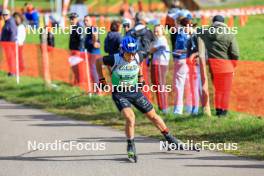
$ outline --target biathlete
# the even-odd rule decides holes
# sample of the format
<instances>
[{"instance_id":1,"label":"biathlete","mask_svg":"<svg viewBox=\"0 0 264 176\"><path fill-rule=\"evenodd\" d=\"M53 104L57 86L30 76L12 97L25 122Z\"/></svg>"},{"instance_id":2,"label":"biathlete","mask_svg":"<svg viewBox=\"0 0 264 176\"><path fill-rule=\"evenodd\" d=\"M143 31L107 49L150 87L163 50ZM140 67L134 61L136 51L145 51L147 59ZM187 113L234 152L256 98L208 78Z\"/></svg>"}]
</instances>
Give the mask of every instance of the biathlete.
<instances>
[{"instance_id":1,"label":"biathlete","mask_svg":"<svg viewBox=\"0 0 264 176\"><path fill-rule=\"evenodd\" d=\"M103 57L103 58L97 60L96 66L99 78L100 83L102 87L106 85L106 81L103 74L102 69L102 65L110 66L112 74L112 86L113 84L112 98L120 112L124 116L126 121L125 130L126 135L127 139L127 148L128 158L131 159L132 158L136 163L137 159L135 144L134 139L135 115L132 109L131 105L133 105L147 117L160 131L163 135L166 141L170 144L174 143L177 147L178 150L182 148L181 142L171 135L166 125L162 119L155 111L152 104L150 102L142 93L140 89L138 89L138 83L143 83L143 73L139 64L144 60L137 52L138 45L136 39L130 36L125 36L122 41L120 53ZM125 88L129 87L129 89Z\"/></svg>"}]
</instances>

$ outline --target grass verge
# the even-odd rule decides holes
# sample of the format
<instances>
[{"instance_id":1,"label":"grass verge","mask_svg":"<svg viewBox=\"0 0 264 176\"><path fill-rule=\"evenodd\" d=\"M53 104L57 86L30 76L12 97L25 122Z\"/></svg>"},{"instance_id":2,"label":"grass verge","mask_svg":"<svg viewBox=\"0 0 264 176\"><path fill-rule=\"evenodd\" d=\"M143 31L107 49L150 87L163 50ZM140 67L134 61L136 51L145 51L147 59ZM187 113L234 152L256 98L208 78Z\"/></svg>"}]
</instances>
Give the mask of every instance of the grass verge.
<instances>
[{"instance_id":1,"label":"grass verge","mask_svg":"<svg viewBox=\"0 0 264 176\"><path fill-rule=\"evenodd\" d=\"M87 97L89 96L80 96L76 98L70 99L70 97L83 94L84 92L77 88L64 83L56 82L58 86L56 89L50 89L43 86L43 80L34 78L22 77L20 85L16 85L15 78L8 78L5 73L0 72L0 98L4 99L11 102L28 105L61 115L67 116L74 119L80 120L84 120L92 124L110 126L117 129L122 130L124 129L124 120L114 106L110 96L103 97L97 96ZM263 160L264 158L264 118L257 118L253 116L232 112L227 118L220 118L214 117L210 118L202 116L193 117L189 116L175 117L171 114L164 116L163 117L171 130L177 137L183 140L208 141L215 143L238 143L238 150L234 151L223 151L226 152L241 156ZM142 135L158 138L161 137L160 133L155 128L145 117L136 110L136 133Z\"/></svg>"}]
</instances>

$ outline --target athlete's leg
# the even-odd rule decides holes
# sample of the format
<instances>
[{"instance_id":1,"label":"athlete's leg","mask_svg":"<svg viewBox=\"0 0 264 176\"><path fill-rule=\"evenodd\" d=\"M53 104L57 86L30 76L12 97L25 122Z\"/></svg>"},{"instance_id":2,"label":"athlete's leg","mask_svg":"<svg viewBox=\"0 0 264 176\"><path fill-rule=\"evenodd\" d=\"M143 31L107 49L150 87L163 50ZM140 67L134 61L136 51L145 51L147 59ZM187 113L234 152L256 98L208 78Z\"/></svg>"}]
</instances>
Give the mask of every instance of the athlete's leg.
<instances>
[{"instance_id":1,"label":"athlete's leg","mask_svg":"<svg viewBox=\"0 0 264 176\"><path fill-rule=\"evenodd\" d=\"M126 120L125 131L127 139L127 150L128 158L134 158L135 163L136 161L136 150L134 138L135 119L135 115L132 109L133 108L127 107L125 108L123 108L121 112L123 116L124 116Z\"/></svg>"},{"instance_id":2,"label":"athlete's leg","mask_svg":"<svg viewBox=\"0 0 264 176\"><path fill-rule=\"evenodd\" d=\"M151 108L153 109L146 113L145 114L150 121L152 121L153 124L162 132L167 129L167 127L163 120L156 112L154 108Z\"/></svg>"},{"instance_id":3,"label":"athlete's leg","mask_svg":"<svg viewBox=\"0 0 264 176\"><path fill-rule=\"evenodd\" d=\"M122 115L125 117L126 123L125 128L125 132L128 139L133 139L134 137L135 120L135 115L132 109L133 108L128 107L121 110L123 111L121 111Z\"/></svg>"},{"instance_id":4,"label":"athlete's leg","mask_svg":"<svg viewBox=\"0 0 264 176\"><path fill-rule=\"evenodd\" d=\"M178 149L183 149L183 146L181 141L176 138L171 134L170 135L169 130L161 117L155 112L154 107L153 109L146 113L145 114L153 123L160 131L163 135L165 139L169 144L172 143L176 144Z\"/></svg>"}]
</instances>

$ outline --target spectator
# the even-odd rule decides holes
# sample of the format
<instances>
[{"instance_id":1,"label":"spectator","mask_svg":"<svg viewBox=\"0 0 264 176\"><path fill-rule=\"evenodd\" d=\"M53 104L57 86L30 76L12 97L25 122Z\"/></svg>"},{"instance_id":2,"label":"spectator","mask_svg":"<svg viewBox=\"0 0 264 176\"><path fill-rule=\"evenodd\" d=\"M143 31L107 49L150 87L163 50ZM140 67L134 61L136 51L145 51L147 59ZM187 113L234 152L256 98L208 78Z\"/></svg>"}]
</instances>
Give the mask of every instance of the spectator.
<instances>
[{"instance_id":1,"label":"spectator","mask_svg":"<svg viewBox=\"0 0 264 176\"><path fill-rule=\"evenodd\" d=\"M239 58L239 51L237 41L235 36L224 31L228 31L227 26L224 22L224 17L216 14L212 21L213 23L209 29L203 37L208 52L209 64L214 86L215 93L215 97L214 101L215 103L216 115L220 117L221 116L226 116L228 111L229 105L229 101L232 85L233 78L236 64L236 62ZM210 33L209 31L216 31Z\"/></svg>"},{"instance_id":2,"label":"spectator","mask_svg":"<svg viewBox=\"0 0 264 176\"><path fill-rule=\"evenodd\" d=\"M112 31L108 32L107 36L104 42L104 49L107 54L112 55L119 52L121 42L122 38L120 31L121 31L121 25L119 21L115 21L115 19L111 24L110 30Z\"/></svg>"},{"instance_id":3,"label":"spectator","mask_svg":"<svg viewBox=\"0 0 264 176\"><path fill-rule=\"evenodd\" d=\"M2 11L2 16L5 22L5 24L2 29L1 40L1 41L14 42L17 40L17 27L15 21L10 15L10 11L6 9Z\"/></svg>"},{"instance_id":4,"label":"spectator","mask_svg":"<svg viewBox=\"0 0 264 176\"><path fill-rule=\"evenodd\" d=\"M127 35L131 35L132 27L132 21L128 18L124 18L122 21L122 26L124 30L124 34Z\"/></svg>"},{"instance_id":5,"label":"spectator","mask_svg":"<svg viewBox=\"0 0 264 176\"><path fill-rule=\"evenodd\" d=\"M15 76L16 72L16 62L15 60L16 56L14 51L15 45L15 43L17 39L17 27L15 21L10 15L10 11L6 9L5 8L2 12L2 16L5 22L5 23L2 29L1 37L1 41L4 42L5 42L3 46L6 56L8 64L8 68L9 72L8 71L8 76Z\"/></svg>"},{"instance_id":6,"label":"spectator","mask_svg":"<svg viewBox=\"0 0 264 176\"><path fill-rule=\"evenodd\" d=\"M131 32L131 36L137 39L139 43L138 49L140 54L142 54L144 58L148 58L150 51L151 43L154 42L155 38L153 33L146 25L145 16L143 12L138 12L135 17L135 25Z\"/></svg>"},{"instance_id":7,"label":"spectator","mask_svg":"<svg viewBox=\"0 0 264 176\"><path fill-rule=\"evenodd\" d=\"M96 64L95 64L97 59L100 58L101 51L100 50L101 45L100 43L99 36L99 32L97 28L98 27L93 26L91 20L91 19L87 14L84 18L84 22L86 34L85 36L84 43L85 49L88 51L89 55L89 61L92 80L94 83L98 83L99 81L99 80L96 69Z\"/></svg>"},{"instance_id":8,"label":"spectator","mask_svg":"<svg viewBox=\"0 0 264 176\"><path fill-rule=\"evenodd\" d=\"M40 39L41 43L43 43L47 44L48 48L48 51L51 51L54 46L55 48L55 38L53 33L52 32L52 28L50 26L46 25L45 24L45 28L40 30L41 31L40 35Z\"/></svg>"},{"instance_id":9,"label":"spectator","mask_svg":"<svg viewBox=\"0 0 264 176\"><path fill-rule=\"evenodd\" d=\"M23 45L25 41L26 37L26 29L23 23L24 19L22 15L21 14L16 12L16 13L13 14L13 16L15 20L17 27L17 36L18 50L19 66L19 70L21 73L24 69L23 54Z\"/></svg>"},{"instance_id":10,"label":"spectator","mask_svg":"<svg viewBox=\"0 0 264 176\"><path fill-rule=\"evenodd\" d=\"M187 76L185 90L188 98L190 99L187 99L187 105L186 107L187 113L194 115L198 115L199 109L200 94L201 86L201 81L200 66L204 66L199 63L200 62L194 62L198 60L198 49L202 49L203 48L198 48L198 43L196 35L194 33L194 29L196 26L196 24L193 24L191 20L189 18L185 18L181 21L181 25L186 28L185 31L189 36L189 38L187 41L186 47L187 51L187 58L188 74ZM201 44L200 47L202 47ZM203 64L202 61L201 64Z\"/></svg>"},{"instance_id":11,"label":"spectator","mask_svg":"<svg viewBox=\"0 0 264 176\"><path fill-rule=\"evenodd\" d=\"M192 25L191 20L187 19L188 18L184 18L180 21L180 25L179 32L176 38L175 51L176 55L174 55L174 75L175 95L175 100L174 113L177 114L183 114L183 110L184 104L183 106L184 92L185 88L189 88L189 68L187 64L187 42L190 37L190 36L187 25ZM187 89L186 94L185 92L186 97L185 99L187 104L186 109L186 110L189 114L194 113L196 114L196 109L198 112L198 107L195 107L195 110L193 109L191 101L191 95L189 89Z\"/></svg>"},{"instance_id":12,"label":"spectator","mask_svg":"<svg viewBox=\"0 0 264 176\"><path fill-rule=\"evenodd\" d=\"M70 35L69 48L71 51L72 56L69 58L75 58L72 60L76 60L76 62L75 64L71 64L73 73L74 75L74 84L78 85L79 84L81 83L79 70L78 65L82 60L80 57L80 51L84 50L83 49L82 39L82 35L80 32L82 28L80 24L79 25L78 17L79 17L77 13L71 13L68 15L70 22L70 29L71 27L70 33L71 31Z\"/></svg>"},{"instance_id":13,"label":"spectator","mask_svg":"<svg viewBox=\"0 0 264 176\"><path fill-rule=\"evenodd\" d=\"M31 3L25 3L26 9L26 10L25 14L24 14L29 24L30 25L37 28L39 27L39 13L34 7Z\"/></svg>"},{"instance_id":14,"label":"spectator","mask_svg":"<svg viewBox=\"0 0 264 176\"><path fill-rule=\"evenodd\" d=\"M69 45L69 49L72 50L81 51L83 49L82 40L82 34L80 32L81 30L80 29L82 28L80 24L79 25L78 17L79 17L77 13L71 13L70 15L69 13L69 18L71 27L70 40Z\"/></svg>"},{"instance_id":15,"label":"spectator","mask_svg":"<svg viewBox=\"0 0 264 176\"><path fill-rule=\"evenodd\" d=\"M171 6L171 7L168 12L166 18L165 24L170 31L171 31L170 36L170 38L173 50L175 47L175 43L177 35L177 23L176 21L180 15L182 7L181 6L180 1L174 1L174 2Z\"/></svg>"},{"instance_id":16,"label":"spectator","mask_svg":"<svg viewBox=\"0 0 264 176\"><path fill-rule=\"evenodd\" d=\"M206 50L204 43L200 36L192 32L190 38L187 42L187 58L188 56L190 62L189 63L190 72L189 74L191 87L193 91L192 93L194 96L192 97L199 97L199 93L200 94L202 107L202 113L208 116L211 116L211 112L210 107L209 98L208 81L206 67L206 61L207 57ZM193 105L195 105L195 103L199 103L199 98L195 99L193 99ZM198 107L198 105L195 106Z\"/></svg>"},{"instance_id":17,"label":"spectator","mask_svg":"<svg viewBox=\"0 0 264 176\"><path fill-rule=\"evenodd\" d=\"M156 39L155 40L151 48L151 53L153 53L153 56L151 68L151 77L153 85L157 85L161 88L158 88L156 93L157 93L158 106L160 110L161 110L165 113L169 112L168 111L167 93L165 92L166 80L166 79L170 57L170 53L166 52L170 50L169 47L168 42L164 34L164 29L162 25L156 25L154 28L154 34Z\"/></svg>"}]
</instances>

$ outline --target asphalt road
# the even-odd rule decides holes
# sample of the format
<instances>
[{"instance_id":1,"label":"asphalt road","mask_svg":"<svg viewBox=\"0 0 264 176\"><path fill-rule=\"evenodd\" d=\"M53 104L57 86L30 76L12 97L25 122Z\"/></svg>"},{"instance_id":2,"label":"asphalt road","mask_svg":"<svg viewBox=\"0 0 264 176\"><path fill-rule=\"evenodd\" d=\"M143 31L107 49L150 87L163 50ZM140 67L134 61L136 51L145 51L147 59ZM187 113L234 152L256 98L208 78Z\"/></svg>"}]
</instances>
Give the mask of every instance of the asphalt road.
<instances>
[{"instance_id":1,"label":"asphalt road","mask_svg":"<svg viewBox=\"0 0 264 176\"><path fill-rule=\"evenodd\" d=\"M139 163L130 163L126 158L126 146L124 134L122 132L105 127L91 125L86 122L72 120L39 110L13 104L0 100L0 176L120 176L188 176L192 175L199 176L264 176L264 162L261 161L249 160L217 152L202 151L200 152L176 151L170 152L160 151L160 145L158 140L139 136L137 138L137 149L139 156ZM69 152L69 147L65 146L60 151L58 145L67 144L72 144L73 148ZM54 144L45 148L42 147L48 143L55 143L57 139L57 151ZM34 142L38 145L38 149L34 149ZM75 147L77 143L80 147L79 150ZM86 146L86 150L80 148Z\"/></svg>"}]
</instances>

